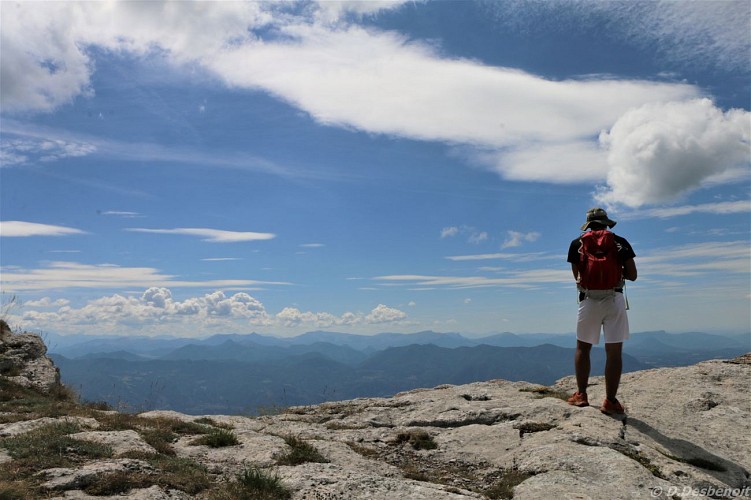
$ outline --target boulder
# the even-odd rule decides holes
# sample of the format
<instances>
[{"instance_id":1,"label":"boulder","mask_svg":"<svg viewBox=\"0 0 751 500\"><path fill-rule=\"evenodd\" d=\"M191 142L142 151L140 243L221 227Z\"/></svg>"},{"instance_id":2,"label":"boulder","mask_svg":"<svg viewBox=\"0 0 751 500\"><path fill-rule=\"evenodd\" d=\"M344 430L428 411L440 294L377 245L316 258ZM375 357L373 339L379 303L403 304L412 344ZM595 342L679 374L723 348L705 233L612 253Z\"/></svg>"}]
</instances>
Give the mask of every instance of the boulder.
<instances>
[{"instance_id":1,"label":"boulder","mask_svg":"<svg viewBox=\"0 0 751 500\"><path fill-rule=\"evenodd\" d=\"M1 334L0 339L0 375L4 376L16 384L46 392L59 385L60 381L59 371L50 358L46 356L47 349L41 336L31 333L12 334L3 320L0 325Z\"/></svg>"}]
</instances>

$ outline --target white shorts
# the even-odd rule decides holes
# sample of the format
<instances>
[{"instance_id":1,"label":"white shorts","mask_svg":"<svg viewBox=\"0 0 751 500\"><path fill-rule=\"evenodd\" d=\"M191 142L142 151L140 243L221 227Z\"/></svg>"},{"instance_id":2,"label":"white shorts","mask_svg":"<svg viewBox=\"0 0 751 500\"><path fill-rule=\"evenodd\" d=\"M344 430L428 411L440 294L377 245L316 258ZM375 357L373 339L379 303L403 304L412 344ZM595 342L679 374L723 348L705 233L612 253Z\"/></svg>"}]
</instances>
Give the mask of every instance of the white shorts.
<instances>
[{"instance_id":1,"label":"white shorts","mask_svg":"<svg viewBox=\"0 0 751 500\"><path fill-rule=\"evenodd\" d=\"M629 338L629 328L624 295L621 293L609 291L600 292L596 291L589 291L589 296L579 303L577 322L577 339L584 342L595 345L599 344L601 327L604 333L605 343L620 343Z\"/></svg>"}]
</instances>

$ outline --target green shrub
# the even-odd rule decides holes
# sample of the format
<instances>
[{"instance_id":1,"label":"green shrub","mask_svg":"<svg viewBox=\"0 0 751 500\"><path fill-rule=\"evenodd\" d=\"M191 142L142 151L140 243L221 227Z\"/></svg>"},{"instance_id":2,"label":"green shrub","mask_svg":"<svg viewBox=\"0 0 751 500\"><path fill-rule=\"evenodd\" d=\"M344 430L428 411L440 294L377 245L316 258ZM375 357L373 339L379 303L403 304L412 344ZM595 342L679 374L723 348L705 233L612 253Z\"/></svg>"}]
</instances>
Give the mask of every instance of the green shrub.
<instances>
[{"instance_id":1,"label":"green shrub","mask_svg":"<svg viewBox=\"0 0 751 500\"><path fill-rule=\"evenodd\" d=\"M291 448L288 452L277 459L278 465L297 465L308 462L325 463L329 462L316 448L303 440L291 435L283 436L286 444Z\"/></svg>"},{"instance_id":2,"label":"green shrub","mask_svg":"<svg viewBox=\"0 0 751 500\"><path fill-rule=\"evenodd\" d=\"M286 488L277 474L271 474L257 468L246 468L243 472L238 475L234 481L226 483L208 496L213 500L289 500L292 496L291 491Z\"/></svg>"},{"instance_id":3,"label":"green shrub","mask_svg":"<svg viewBox=\"0 0 751 500\"><path fill-rule=\"evenodd\" d=\"M200 445L204 445L214 448L238 445L239 441L233 432L229 430L219 428L211 431L207 434L197 439L193 440L190 444L195 446Z\"/></svg>"}]
</instances>

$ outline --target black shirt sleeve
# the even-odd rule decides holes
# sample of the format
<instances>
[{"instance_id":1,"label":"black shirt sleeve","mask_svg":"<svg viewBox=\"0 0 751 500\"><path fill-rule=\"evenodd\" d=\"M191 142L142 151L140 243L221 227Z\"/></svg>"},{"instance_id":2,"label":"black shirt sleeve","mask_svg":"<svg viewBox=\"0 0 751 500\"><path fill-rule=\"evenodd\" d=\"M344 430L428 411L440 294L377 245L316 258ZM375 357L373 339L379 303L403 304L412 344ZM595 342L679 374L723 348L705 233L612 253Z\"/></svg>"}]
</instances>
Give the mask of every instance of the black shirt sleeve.
<instances>
[{"instance_id":1,"label":"black shirt sleeve","mask_svg":"<svg viewBox=\"0 0 751 500\"><path fill-rule=\"evenodd\" d=\"M581 241L578 237L571 242L568 252L567 262L574 264L578 264L580 259L579 249L581 245Z\"/></svg>"},{"instance_id":2,"label":"black shirt sleeve","mask_svg":"<svg viewBox=\"0 0 751 500\"><path fill-rule=\"evenodd\" d=\"M619 260L622 262L632 259L636 256L631 246L627 240L615 234L615 240L618 247L618 252Z\"/></svg>"}]
</instances>

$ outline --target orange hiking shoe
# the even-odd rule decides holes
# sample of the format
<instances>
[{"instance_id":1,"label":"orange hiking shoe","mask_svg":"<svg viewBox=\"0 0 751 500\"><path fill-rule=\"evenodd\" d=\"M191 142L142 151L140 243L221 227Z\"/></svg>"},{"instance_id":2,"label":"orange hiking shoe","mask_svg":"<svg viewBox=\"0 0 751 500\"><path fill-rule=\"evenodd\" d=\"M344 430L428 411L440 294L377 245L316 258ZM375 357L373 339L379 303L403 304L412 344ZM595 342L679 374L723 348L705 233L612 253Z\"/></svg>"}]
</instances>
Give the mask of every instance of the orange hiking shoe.
<instances>
[{"instance_id":1,"label":"orange hiking shoe","mask_svg":"<svg viewBox=\"0 0 751 500\"><path fill-rule=\"evenodd\" d=\"M573 405L579 407L585 407L589 406L588 398L586 393L576 392L567 400L568 404Z\"/></svg>"},{"instance_id":2,"label":"orange hiking shoe","mask_svg":"<svg viewBox=\"0 0 751 500\"><path fill-rule=\"evenodd\" d=\"M601 408L600 406L600 411L605 414L610 415L618 414L620 415L625 414L625 410L621 403L617 399L613 402L612 402L606 398L603 402Z\"/></svg>"}]
</instances>

